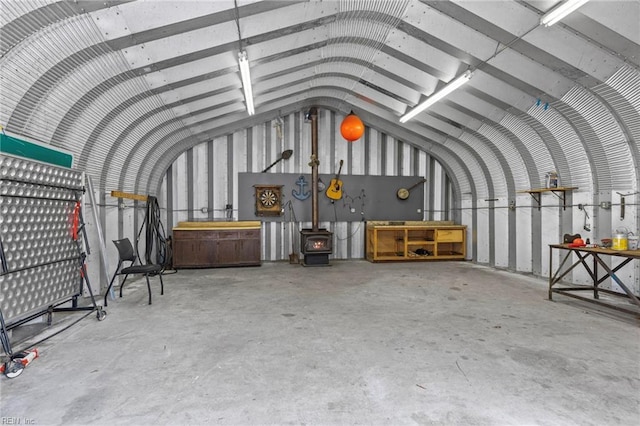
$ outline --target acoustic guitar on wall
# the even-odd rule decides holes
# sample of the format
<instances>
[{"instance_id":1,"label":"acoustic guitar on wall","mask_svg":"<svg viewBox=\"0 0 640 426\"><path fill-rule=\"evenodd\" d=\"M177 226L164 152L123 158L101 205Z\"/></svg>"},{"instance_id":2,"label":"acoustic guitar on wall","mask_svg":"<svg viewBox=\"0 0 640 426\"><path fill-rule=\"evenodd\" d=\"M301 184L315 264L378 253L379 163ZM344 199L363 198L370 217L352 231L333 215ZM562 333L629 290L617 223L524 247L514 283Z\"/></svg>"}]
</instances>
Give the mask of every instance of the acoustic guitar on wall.
<instances>
[{"instance_id":1,"label":"acoustic guitar on wall","mask_svg":"<svg viewBox=\"0 0 640 426\"><path fill-rule=\"evenodd\" d=\"M340 175L343 164L343 160L340 160L339 170L338 171L335 178L331 179L331 181L327 187L325 194L329 198L333 200L340 200L342 197L342 189L343 183L340 179Z\"/></svg>"}]
</instances>

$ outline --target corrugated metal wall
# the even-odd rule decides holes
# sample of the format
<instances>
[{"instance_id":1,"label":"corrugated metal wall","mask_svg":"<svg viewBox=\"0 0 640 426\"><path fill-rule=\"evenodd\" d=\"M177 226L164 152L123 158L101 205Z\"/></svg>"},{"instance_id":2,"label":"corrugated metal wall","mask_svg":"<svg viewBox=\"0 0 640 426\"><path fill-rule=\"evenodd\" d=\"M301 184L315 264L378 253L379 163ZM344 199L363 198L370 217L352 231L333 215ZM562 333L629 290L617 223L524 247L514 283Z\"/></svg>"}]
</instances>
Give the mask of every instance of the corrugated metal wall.
<instances>
[{"instance_id":1,"label":"corrugated metal wall","mask_svg":"<svg viewBox=\"0 0 640 426\"><path fill-rule=\"evenodd\" d=\"M309 173L308 163L311 155L310 126L304 119L304 113L295 113L260 125L238 131L195 146L178 156L169 169L172 185L168 189L165 176L158 199L165 210L165 222L170 229L180 221L193 220L221 220L227 217L226 205L238 206L237 177L240 172L260 172L279 158L283 150L293 149L294 153L290 159L278 162L269 172L292 173ZM445 220L455 215L452 210L460 194L454 194L446 172L430 155L410 144L391 138L375 129L367 129L365 136L350 144L341 137L339 128L344 116L329 110L319 110L319 174L335 174L339 159L345 159L342 175L424 176L429 180L422 188L425 194L424 220ZM332 222L321 219L320 226L329 228L335 235L333 258L338 259L364 258L364 222ZM287 260L291 249L291 225L284 222L263 222L263 259L268 261ZM297 228L310 227L309 223L296 223ZM233 218L238 219L237 210L233 210ZM167 200L171 200L171 206L167 209Z\"/></svg>"},{"instance_id":2,"label":"corrugated metal wall","mask_svg":"<svg viewBox=\"0 0 640 426\"><path fill-rule=\"evenodd\" d=\"M633 231L638 220L637 205L635 198L638 176L633 166L638 147L632 149L634 128L621 128L621 119L605 108L598 95L610 102L624 103L630 100L610 91L608 83L593 93L577 87L569 91L564 98L547 105L533 105L528 116L506 115L497 127L482 123L476 131L462 131L456 141L448 140L441 144L406 142L392 138L374 128L368 128L364 137L355 143L346 143L339 133L339 125L344 116L331 110L320 110L320 173L333 173L340 158L347 159L344 174L397 175L425 176L430 180L425 187L425 220L453 219L468 226L469 259L492 266L546 276L549 272L548 245L557 242L564 233L578 233L595 241L610 235L615 228L624 226ZM246 171L259 172L276 159L284 149L292 148L295 153L292 159L280 163L272 170L286 173L305 172L310 154L310 130L301 113L294 113L259 125L233 132L204 143L189 142L194 146L181 154L176 146L176 158L170 169L172 188L167 192L164 176L160 199L172 201L166 217L169 228L182 220L225 218L225 204L237 205L237 173ZM336 233L334 259L364 258L364 237L362 224L324 221L320 224ZM269 261L286 260L292 245L290 224L265 223L263 227L263 258ZM544 173L559 170L561 185L578 187L566 193L566 210L557 196L543 195L539 208L530 196L519 191L544 186ZM638 268L629 266L619 272L638 286ZM619 194L627 194L626 217L620 217ZM579 284L590 279L583 271L575 271L572 279ZM620 82L617 75L611 79L624 92L631 79ZM612 210L600 207L602 201L612 202Z\"/></svg>"},{"instance_id":3,"label":"corrugated metal wall","mask_svg":"<svg viewBox=\"0 0 640 426\"><path fill-rule=\"evenodd\" d=\"M596 203L611 199L616 209L615 191L631 191L637 178L633 173L613 171L618 188L607 188L598 195L592 195L592 178L587 153L589 141L577 138L585 133L590 121L583 118L579 131L564 118L569 111L581 111L582 117L589 117L594 99L572 91L559 104L562 112L537 107L532 115L546 115L536 123L549 122L544 132L535 132L530 123L520 117L508 116L501 123L511 136L484 125L475 135L471 132L461 134L459 140L466 143L466 149L458 149L453 157L443 145L422 147L395 139L373 128L368 128L364 137L354 143L347 143L339 134L339 125L344 116L329 110L319 110L320 173L334 174L339 159L346 159L343 174L396 175L426 176L424 220L453 219L468 226L468 258L502 268L545 275L549 273L548 244L556 243L563 233L579 233L593 240L604 237L617 226L633 227L638 212L632 202L627 208L628 217L622 222L612 214L603 213ZM210 220L226 218L226 204L237 205L237 175L241 172L259 172L277 159L282 151L290 148L294 150L293 158L278 163L272 170L276 172L295 173L307 171L310 154L310 125L305 122L303 113L295 113L195 145L177 156L162 184L159 197L164 208L171 199L171 207L164 212L168 229L183 220ZM363 224L359 222L329 222L321 220L321 225L336 233L334 259L358 259L364 257L364 241ZM544 186L544 173L566 163L568 180L561 184L579 186L578 190L567 193L568 208L564 210L556 196L543 196L540 211L529 195L515 195L520 190ZM292 247L292 224L273 222L263 224L263 259L267 261L287 260ZM593 113L598 132L605 131L604 138L613 141L608 148L619 146L623 133L607 115ZM628 266L620 274L635 282L638 273ZM589 278L582 270L572 274L575 282L586 282ZM553 146L563 154L558 158L552 157ZM508 148L510 138L517 138L521 145L513 143ZM172 186L167 192L166 180L169 175ZM597 224L602 230L600 236L594 233ZM586 160L586 170L576 162ZM309 227L309 223L298 223L297 227ZM616 155L606 160L616 164ZM540 135L549 135L544 141Z\"/></svg>"},{"instance_id":4,"label":"corrugated metal wall","mask_svg":"<svg viewBox=\"0 0 640 426\"><path fill-rule=\"evenodd\" d=\"M256 75L272 77L260 82L260 101L266 112L259 118L244 117L234 54L225 44L236 40L232 21L221 12L228 8L218 2L198 2L189 8L176 8L172 17L151 2L126 3L115 7L103 2L56 2L37 0L26 2L3 2L0 64L2 68L0 122L10 132L68 150L76 155L76 167L89 173L101 190L107 239L136 233L141 218L128 207L116 209L106 190L159 194L167 210L168 228L179 220L223 217L225 204L237 205L237 173L262 170L286 148L295 149L294 158L277 166L277 172L305 171L310 153L310 132L300 110L312 103L321 105L321 173L333 173L340 158L346 159L348 174L427 176L424 219L454 219L469 226L469 256L480 263L543 275L548 273L548 243L556 243L564 233L581 233L597 241L621 226L638 233L638 203L640 152L640 75L634 61L622 55L638 46L629 36L628 12L624 17L595 19L607 6L594 4L583 9L590 27L575 33L570 24L532 33L476 71L472 81L415 121L399 127L397 116L442 81L495 52L498 29L520 31L529 20L537 22L538 14L527 1L514 3L518 19L486 4L402 1L385 4L353 0L338 3L344 7L339 15L325 2L302 2L288 10L297 32L275 35L276 24L263 17L281 14L279 2L264 2L264 10L256 9L246 27L265 48L270 40L287 44L288 56L273 58L264 53L254 56ZM362 232L357 223L323 223L340 234L335 257L362 258ZM350 145L338 134L343 110L354 107L370 117L365 138ZM544 186L544 173L557 170L562 185L578 187L567 193L567 210L553 193L542 196L540 211L525 190ZM265 260L286 259L290 242L286 228L265 224ZM290 72L298 73L292 90L278 90L277 101L272 90L290 77ZM306 29L310 16L321 9L336 19L327 24L317 19ZM613 39L626 49L617 53L603 43ZM216 23L190 20L215 15ZM217 35L222 41L211 51L211 39ZM302 73L299 61L315 64ZM500 19L483 23L480 14ZM631 272L621 270L638 281L639 271ZM281 105L287 114L273 118ZM315 51L316 42L331 41ZM587 213L591 230L583 229ZM383 15L370 12L387 7ZM623 11L636 7L622 3ZM317 72L319 78L303 78Z\"/></svg>"}]
</instances>

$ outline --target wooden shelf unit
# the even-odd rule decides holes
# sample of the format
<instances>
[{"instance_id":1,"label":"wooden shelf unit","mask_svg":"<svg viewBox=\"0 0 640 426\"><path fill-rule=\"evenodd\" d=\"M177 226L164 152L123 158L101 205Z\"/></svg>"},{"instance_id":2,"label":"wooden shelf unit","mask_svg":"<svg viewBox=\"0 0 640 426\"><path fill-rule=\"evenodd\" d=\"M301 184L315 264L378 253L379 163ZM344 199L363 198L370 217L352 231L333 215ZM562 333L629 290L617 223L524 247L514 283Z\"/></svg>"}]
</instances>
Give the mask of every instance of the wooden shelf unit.
<instances>
[{"instance_id":1,"label":"wooden shelf unit","mask_svg":"<svg viewBox=\"0 0 640 426\"><path fill-rule=\"evenodd\" d=\"M179 222L177 226L173 228L173 267L178 268L195 268L241 266L256 266L261 264L261 221L244 221L230 222Z\"/></svg>"},{"instance_id":2,"label":"wooden shelf unit","mask_svg":"<svg viewBox=\"0 0 640 426\"><path fill-rule=\"evenodd\" d=\"M376 221L366 223L366 259L372 262L391 261L418 261L441 260L464 260L466 256L466 225L455 225L449 221L418 221L388 222Z\"/></svg>"}]
</instances>

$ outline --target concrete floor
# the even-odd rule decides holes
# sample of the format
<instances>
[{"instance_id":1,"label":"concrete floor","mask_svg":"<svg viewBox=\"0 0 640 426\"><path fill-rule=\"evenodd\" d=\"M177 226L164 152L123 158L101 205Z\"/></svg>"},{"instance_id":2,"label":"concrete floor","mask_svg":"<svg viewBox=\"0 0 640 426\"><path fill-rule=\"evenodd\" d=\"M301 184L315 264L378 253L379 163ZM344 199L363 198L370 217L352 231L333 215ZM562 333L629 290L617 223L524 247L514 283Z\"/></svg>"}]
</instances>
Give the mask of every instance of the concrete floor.
<instances>
[{"instance_id":1,"label":"concrete floor","mask_svg":"<svg viewBox=\"0 0 640 426\"><path fill-rule=\"evenodd\" d=\"M637 425L640 418L640 331L638 319L559 296L547 302L546 281L459 262L373 264L363 261L333 261L331 267L303 267L286 263L265 263L262 267L186 270L165 277L165 296L161 296L154 280L154 303L149 307L143 280L125 287L125 297L109 303L107 319L99 323L92 315L37 347L42 354L15 379L0 378L1 424L206 425L308 424L313 425ZM72 313L63 322L83 314Z\"/></svg>"}]
</instances>

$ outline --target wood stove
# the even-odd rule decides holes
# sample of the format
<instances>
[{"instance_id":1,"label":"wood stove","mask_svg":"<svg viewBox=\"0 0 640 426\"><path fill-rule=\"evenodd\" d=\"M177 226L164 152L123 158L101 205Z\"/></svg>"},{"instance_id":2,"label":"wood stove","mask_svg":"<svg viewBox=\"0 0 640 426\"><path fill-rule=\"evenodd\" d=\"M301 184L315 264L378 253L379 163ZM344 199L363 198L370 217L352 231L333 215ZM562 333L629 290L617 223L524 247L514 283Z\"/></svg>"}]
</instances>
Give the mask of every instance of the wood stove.
<instances>
[{"instance_id":1,"label":"wood stove","mask_svg":"<svg viewBox=\"0 0 640 426\"><path fill-rule=\"evenodd\" d=\"M301 232L301 249L304 256L304 265L311 266L324 266L329 264L329 256L332 252L332 246L333 234L325 229L320 229L316 230L310 229L303 229Z\"/></svg>"},{"instance_id":2,"label":"wood stove","mask_svg":"<svg viewBox=\"0 0 640 426\"><path fill-rule=\"evenodd\" d=\"M333 234L325 229L319 228L318 199L318 135L317 110L314 106L307 114L311 122L311 160L309 164L312 169L311 195L312 203L312 228L301 230L301 250L304 257L303 265L308 266L329 266L329 256L332 252L332 246Z\"/></svg>"}]
</instances>

